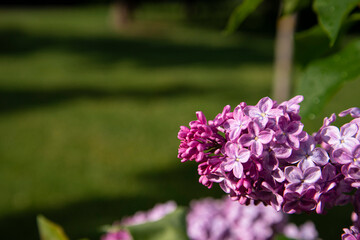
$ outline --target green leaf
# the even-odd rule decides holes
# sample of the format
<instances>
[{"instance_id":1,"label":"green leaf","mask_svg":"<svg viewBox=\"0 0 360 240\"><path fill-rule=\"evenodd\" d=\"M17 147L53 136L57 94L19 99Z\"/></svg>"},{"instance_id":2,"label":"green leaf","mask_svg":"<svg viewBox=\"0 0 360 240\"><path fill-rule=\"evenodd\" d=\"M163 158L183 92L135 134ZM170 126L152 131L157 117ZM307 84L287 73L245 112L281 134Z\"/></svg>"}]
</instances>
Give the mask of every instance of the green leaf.
<instances>
[{"instance_id":1,"label":"green leaf","mask_svg":"<svg viewBox=\"0 0 360 240\"><path fill-rule=\"evenodd\" d=\"M317 25L309 29L295 34L295 61L303 66L316 59L328 55L337 50L337 46L340 41L339 40L341 36L344 36L347 29L360 20L360 14L355 13L348 17L341 27L340 32L335 43L332 47L328 45L328 38L326 34L319 25Z\"/></svg>"},{"instance_id":2,"label":"green leaf","mask_svg":"<svg viewBox=\"0 0 360 240\"><path fill-rule=\"evenodd\" d=\"M153 222L149 222L142 224L132 226L128 226L127 228L131 234L134 240L169 240L167 239L176 240L188 240L186 229L186 213L185 209L181 208L177 208L175 211L165 216L165 217L158 221Z\"/></svg>"},{"instance_id":3,"label":"green leaf","mask_svg":"<svg viewBox=\"0 0 360 240\"><path fill-rule=\"evenodd\" d=\"M355 80L360 78L360 69L359 65L360 59L360 40L358 39L339 52L327 58L317 60L309 64L309 65L304 71L300 79L300 84L297 93L304 96L304 100L301 109L301 115L304 117L308 117L312 118L316 116L316 113L320 111L324 105L345 81Z\"/></svg>"},{"instance_id":4,"label":"green leaf","mask_svg":"<svg viewBox=\"0 0 360 240\"><path fill-rule=\"evenodd\" d=\"M64 232L61 226L60 226L45 218L44 216L40 215L37 217L37 221L40 237L41 240L69 240L69 239Z\"/></svg>"},{"instance_id":5,"label":"green leaf","mask_svg":"<svg viewBox=\"0 0 360 240\"><path fill-rule=\"evenodd\" d=\"M295 61L303 66L307 64L315 59L322 57L333 49L328 45L328 37L324 32L319 25L317 25L305 31L303 31L295 34Z\"/></svg>"},{"instance_id":6,"label":"green leaf","mask_svg":"<svg viewBox=\"0 0 360 240\"><path fill-rule=\"evenodd\" d=\"M286 15L292 14L296 12L309 5L310 3L310 1L308 0L283 0L283 6L284 4L283 10L283 14Z\"/></svg>"},{"instance_id":7,"label":"green leaf","mask_svg":"<svg viewBox=\"0 0 360 240\"><path fill-rule=\"evenodd\" d=\"M229 34L234 32L245 19L258 7L263 0L244 0L233 12L230 17L226 28L225 32Z\"/></svg>"},{"instance_id":8,"label":"green leaf","mask_svg":"<svg viewBox=\"0 0 360 240\"><path fill-rule=\"evenodd\" d=\"M344 19L356 6L360 1L360 0L315 0L313 4L314 11L317 13L319 22L324 31L326 32L330 40L330 47L334 44Z\"/></svg>"}]
</instances>

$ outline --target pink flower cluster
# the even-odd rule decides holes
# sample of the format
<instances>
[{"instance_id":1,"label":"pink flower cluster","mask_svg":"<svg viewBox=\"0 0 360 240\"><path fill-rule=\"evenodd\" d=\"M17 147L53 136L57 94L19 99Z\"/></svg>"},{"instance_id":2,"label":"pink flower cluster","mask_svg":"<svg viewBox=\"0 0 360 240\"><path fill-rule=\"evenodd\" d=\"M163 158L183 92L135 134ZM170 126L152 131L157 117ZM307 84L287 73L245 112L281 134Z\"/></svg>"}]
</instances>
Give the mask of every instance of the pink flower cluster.
<instances>
[{"instance_id":1,"label":"pink flower cluster","mask_svg":"<svg viewBox=\"0 0 360 240\"><path fill-rule=\"evenodd\" d=\"M261 202L266 205L272 205L277 211L282 210L286 213L297 213L315 211L321 214L327 208L352 202L357 210L356 196L349 194L360 188L360 141L360 109L356 108L347 109L338 115L342 117L350 114L354 119L340 128L332 125L336 118L335 113L329 118L325 118L323 125L317 133L309 134L304 131L299 113L302 96L297 96L280 104L267 97L263 98L254 106L241 102L232 112L230 106L225 106L222 112L216 116L214 120L207 121L202 112L196 112L197 120L190 123L190 128L182 126L178 134L181 143L179 148L178 155L182 162L191 161L198 162L199 182L210 188L214 183L218 183L223 190L234 200L238 201L242 204L257 203Z\"/></svg>"}]
</instances>

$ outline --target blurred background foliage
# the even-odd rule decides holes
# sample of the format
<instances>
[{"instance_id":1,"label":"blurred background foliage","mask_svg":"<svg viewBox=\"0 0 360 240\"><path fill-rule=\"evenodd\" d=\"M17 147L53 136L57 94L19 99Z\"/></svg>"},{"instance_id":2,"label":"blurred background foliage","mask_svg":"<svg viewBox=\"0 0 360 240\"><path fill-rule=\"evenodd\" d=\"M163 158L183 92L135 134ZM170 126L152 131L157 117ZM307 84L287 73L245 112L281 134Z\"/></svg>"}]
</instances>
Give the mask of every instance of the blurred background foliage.
<instances>
[{"instance_id":1,"label":"blurred background foliage","mask_svg":"<svg viewBox=\"0 0 360 240\"><path fill-rule=\"evenodd\" d=\"M180 125L185 125L195 118L195 111L202 110L210 120L226 105L236 106L241 100L255 105L259 99L271 94L273 71L273 51L275 28L279 1L265 1L243 24L240 30L230 37L222 34L229 15L239 1L147 1L117 2L94 0L61 1L41 1L7 0L0 5L0 141L0 232L3 239L37 239L36 214L42 214L62 225L71 239L86 237L97 240L101 234L99 227L136 211L148 209L158 202L174 200L181 205L186 205L193 199L209 196L220 197L223 193L216 187L210 191L199 184L195 164L181 164L176 156L179 142L176 137ZM322 123L323 117L353 106L359 106L358 94L360 80L346 84L314 119L304 121L308 131L315 131ZM342 227L350 226L349 207L331 210L327 216L313 216L323 239L339 237ZM297 29L305 30L318 23L311 8L304 8L299 12ZM357 34L359 26L354 25L344 44ZM119 19L118 10L128 13L127 19ZM298 222L310 216L297 216Z\"/></svg>"}]
</instances>

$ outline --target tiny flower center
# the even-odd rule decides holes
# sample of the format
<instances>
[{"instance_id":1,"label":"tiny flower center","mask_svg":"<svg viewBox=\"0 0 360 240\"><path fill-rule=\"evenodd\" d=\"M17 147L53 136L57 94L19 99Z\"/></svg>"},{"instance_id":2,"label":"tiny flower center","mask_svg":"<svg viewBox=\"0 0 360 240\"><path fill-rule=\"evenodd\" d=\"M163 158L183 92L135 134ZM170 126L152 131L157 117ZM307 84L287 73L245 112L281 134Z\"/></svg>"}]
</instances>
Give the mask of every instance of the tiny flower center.
<instances>
[{"instance_id":1,"label":"tiny flower center","mask_svg":"<svg viewBox=\"0 0 360 240\"><path fill-rule=\"evenodd\" d=\"M238 156L235 160L238 162L240 162L240 158L239 160Z\"/></svg>"},{"instance_id":2,"label":"tiny flower center","mask_svg":"<svg viewBox=\"0 0 360 240\"><path fill-rule=\"evenodd\" d=\"M340 141L340 143L344 143L345 142L342 138Z\"/></svg>"},{"instance_id":3,"label":"tiny flower center","mask_svg":"<svg viewBox=\"0 0 360 240\"><path fill-rule=\"evenodd\" d=\"M264 113L261 113L261 116L264 117L266 116L266 113L262 112Z\"/></svg>"},{"instance_id":4,"label":"tiny flower center","mask_svg":"<svg viewBox=\"0 0 360 240\"><path fill-rule=\"evenodd\" d=\"M306 153L305 158L308 158L310 156L307 154Z\"/></svg>"},{"instance_id":5,"label":"tiny flower center","mask_svg":"<svg viewBox=\"0 0 360 240\"><path fill-rule=\"evenodd\" d=\"M353 158L353 161L356 162L357 160L357 158Z\"/></svg>"},{"instance_id":6,"label":"tiny flower center","mask_svg":"<svg viewBox=\"0 0 360 240\"><path fill-rule=\"evenodd\" d=\"M258 139L258 137L256 135L254 139L256 142Z\"/></svg>"}]
</instances>

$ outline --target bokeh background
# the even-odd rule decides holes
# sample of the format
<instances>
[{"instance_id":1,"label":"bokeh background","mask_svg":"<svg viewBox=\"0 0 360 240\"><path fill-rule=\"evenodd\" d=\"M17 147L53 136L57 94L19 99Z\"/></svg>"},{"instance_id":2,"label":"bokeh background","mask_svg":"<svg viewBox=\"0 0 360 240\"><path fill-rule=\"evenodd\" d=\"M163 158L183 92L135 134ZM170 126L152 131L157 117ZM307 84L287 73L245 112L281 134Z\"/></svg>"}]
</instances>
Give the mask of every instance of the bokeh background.
<instances>
[{"instance_id":1,"label":"bokeh background","mask_svg":"<svg viewBox=\"0 0 360 240\"><path fill-rule=\"evenodd\" d=\"M229 36L223 35L223 29L230 14L239 0L157 1L110 1L92 0L60 1L8 1L0 4L0 225L1 239L38 239L36 215L41 214L62 225L72 240L84 237L99 239L101 226L139 210L149 209L156 203L171 200L186 206L191 200L208 196L219 197L223 195L217 186L210 190L199 184L195 163L181 164L177 156L179 126L195 119L195 111L202 110L210 120L228 104L235 106L243 100L254 105L262 97L271 95L273 72L273 50L278 1L267 1L246 20L238 32ZM350 207L333 209L325 216L302 215L292 217L299 223L311 217L316 223L323 239L338 239L343 227L350 226ZM322 123L322 117L359 104L358 92L360 81L354 81L343 86L316 119L304 121L308 131L315 131ZM300 11L298 29L305 29L317 23L310 8ZM356 28L351 32L356 35Z\"/></svg>"}]
</instances>

